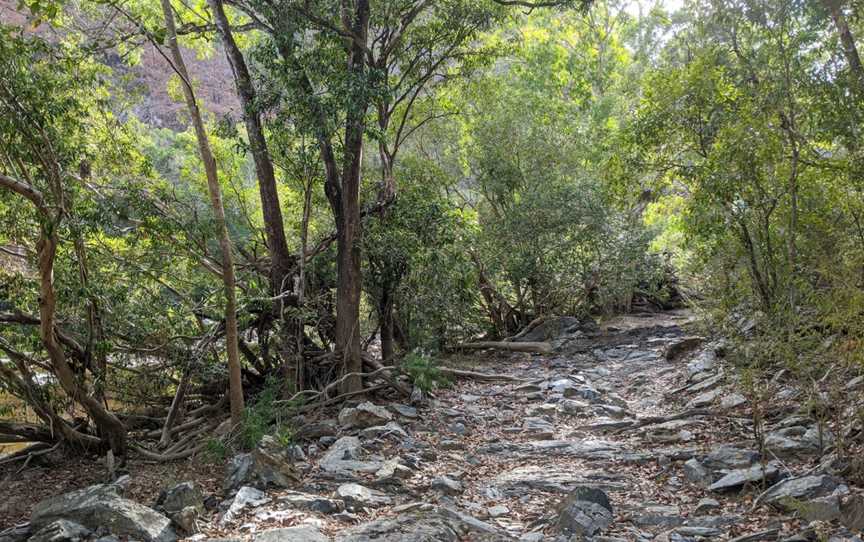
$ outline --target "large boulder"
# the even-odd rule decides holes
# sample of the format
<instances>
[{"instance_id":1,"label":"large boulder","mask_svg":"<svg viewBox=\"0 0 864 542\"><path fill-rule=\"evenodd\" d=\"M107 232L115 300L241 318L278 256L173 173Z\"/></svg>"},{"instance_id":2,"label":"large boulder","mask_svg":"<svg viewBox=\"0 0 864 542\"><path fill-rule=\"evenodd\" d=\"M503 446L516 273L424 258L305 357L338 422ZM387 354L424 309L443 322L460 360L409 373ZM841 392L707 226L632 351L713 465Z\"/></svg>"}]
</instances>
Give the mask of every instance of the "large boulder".
<instances>
[{"instance_id":1,"label":"large boulder","mask_svg":"<svg viewBox=\"0 0 864 542\"><path fill-rule=\"evenodd\" d=\"M832 493L839 486L839 480L827 475L810 475L797 478L786 479L769 488L763 497L763 502L788 510L795 510L799 501L808 501L818 497L823 497Z\"/></svg>"},{"instance_id":2,"label":"large boulder","mask_svg":"<svg viewBox=\"0 0 864 542\"><path fill-rule=\"evenodd\" d=\"M557 531L564 535L580 537L591 537L605 529L611 524L613 517L613 510L607 495L600 489L585 486L581 486L574 489L560 506L557 520L555 526Z\"/></svg>"},{"instance_id":3,"label":"large boulder","mask_svg":"<svg viewBox=\"0 0 864 542\"><path fill-rule=\"evenodd\" d=\"M37 532L55 521L63 519L77 523L91 530L102 528L118 536L123 536L144 542L174 542L178 538L168 518L152 509L120 496L118 487L110 484L93 486L50 498L37 504L31 515L31 528Z\"/></svg>"},{"instance_id":4,"label":"large boulder","mask_svg":"<svg viewBox=\"0 0 864 542\"><path fill-rule=\"evenodd\" d=\"M340 411L338 418L340 425L346 428L350 428L363 429L375 426L382 426L391 421L393 416L386 408L379 406L367 401L360 404L356 407L350 408L345 408Z\"/></svg>"}]
</instances>

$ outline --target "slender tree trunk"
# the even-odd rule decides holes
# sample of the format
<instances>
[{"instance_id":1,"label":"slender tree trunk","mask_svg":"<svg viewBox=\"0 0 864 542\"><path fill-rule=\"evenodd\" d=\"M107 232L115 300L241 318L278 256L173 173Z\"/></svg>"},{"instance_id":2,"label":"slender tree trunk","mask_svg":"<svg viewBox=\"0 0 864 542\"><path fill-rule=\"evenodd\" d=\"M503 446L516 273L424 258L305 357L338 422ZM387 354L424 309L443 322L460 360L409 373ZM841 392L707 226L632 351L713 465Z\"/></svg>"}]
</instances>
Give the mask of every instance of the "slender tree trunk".
<instances>
[{"instance_id":1,"label":"slender tree trunk","mask_svg":"<svg viewBox=\"0 0 864 542\"><path fill-rule=\"evenodd\" d=\"M271 259L271 283L274 296L278 296L292 286L288 281L293 265L287 245L282 215L273 166L256 103L256 93L249 70L244 57L235 40L221 0L208 0L233 73L237 94L243 107L243 115L257 176L268 248Z\"/></svg>"},{"instance_id":2,"label":"slender tree trunk","mask_svg":"<svg viewBox=\"0 0 864 542\"><path fill-rule=\"evenodd\" d=\"M359 199L365 118L368 106L368 99L364 94L363 88L354 93L346 118L345 153L343 164L337 221L337 316L336 331L337 351L343 361L343 372L348 373L358 373L362 371L361 343L359 325L359 314L361 291L361 240L362 230ZM365 74L365 50L355 40L365 43L367 39L369 20L369 0L357 0L353 10L352 30L356 37L349 46L347 70L355 79L361 79ZM362 377L353 376L346 379L343 385L344 393L362 390ZM348 9L347 2L343 2L343 11Z\"/></svg>"},{"instance_id":3,"label":"slender tree trunk","mask_svg":"<svg viewBox=\"0 0 864 542\"><path fill-rule=\"evenodd\" d=\"M381 298L378 309L380 329L382 363L385 365L395 357L394 338L394 328L392 291L391 281L384 279L381 285L382 291Z\"/></svg>"},{"instance_id":4,"label":"slender tree trunk","mask_svg":"<svg viewBox=\"0 0 864 542\"><path fill-rule=\"evenodd\" d=\"M843 49L845 55L857 87L859 98L864 97L864 69L855 41L842 10L841 0L822 0L823 4L829 11L836 27Z\"/></svg>"},{"instance_id":5,"label":"slender tree trunk","mask_svg":"<svg viewBox=\"0 0 864 542\"><path fill-rule=\"evenodd\" d=\"M161 0L166 25L167 39L173 58L174 68L181 79L186 103L193 125L206 174L211 203L214 213L222 258L222 274L226 303L225 315L226 325L226 344L228 359L230 404L232 423L237 424L242 421L244 402L242 383L242 376L239 357L237 319L236 310L236 288L231 244L228 234L219 182L216 162L211 150L207 134L177 39L175 23L170 0Z\"/></svg>"}]
</instances>

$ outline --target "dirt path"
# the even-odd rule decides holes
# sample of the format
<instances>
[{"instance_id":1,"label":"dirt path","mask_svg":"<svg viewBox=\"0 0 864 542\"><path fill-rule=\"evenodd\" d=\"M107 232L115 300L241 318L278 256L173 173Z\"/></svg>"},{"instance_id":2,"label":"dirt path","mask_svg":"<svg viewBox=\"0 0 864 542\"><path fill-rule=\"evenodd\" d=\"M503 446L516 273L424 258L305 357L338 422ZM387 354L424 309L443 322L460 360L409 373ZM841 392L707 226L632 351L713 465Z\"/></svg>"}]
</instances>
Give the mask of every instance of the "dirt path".
<instances>
[{"instance_id":1,"label":"dirt path","mask_svg":"<svg viewBox=\"0 0 864 542\"><path fill-rule=\"evenodd\" d=\"M460 380L419 406L368 403L346 407L336 417L299 428L296 447L268 437L255 453L234 457L227 469L223 493L207 498L206 510L184 516L165 512L186 528L200 531L190 539L241 539L255 542L523 540L665 541L732 540L802 540L861 541L852 531L864 528L864 500L859 489L842 478L829 452L833 438L830 429L796 413L796 390L790 386L762 428L764 453L759 455L749 403L734 390L733 372L724 364L721 345L689 336L687 312L617 318L595 329L564 320L528 339L549 339L555 347L555 355L477 353L451 362L462 368L510 379L502 381ZM169 491L168 500L198 506L208 492L201 494L181 488Z\"/></svg>"},{"instance_id":2,"label":"dirt path","mask_svg":"<svg viewBox=\"0 0 864 542\"><path fill-rule=\"evenodd\" d=\"M812 439L817 424L800 416L780 415L765 430L776 437L771 457L759 458L747 399L727 389L732 383L713 345L689 339L683 325L689 321L688 313L669 313L647 317L626 317L607 322L599 331L571 331L555 338L556 356L479 354L471 369L516 378L523 382L462 381L436 394L436 398L415 413L411 407L397 407L389 429L374 429L375 420L357 422L374 428L341 432L338 436L359 433L359 446L337 459L349 459L358 465L329 466L335 456L317 446L313 448L303 492L340 497L348 504L349 512L265 519L267 504L237 524L236 534L306 521L336 540L403 540L498 539L551 540L581 533L594 536L594 540L730 540L782 540L802 532L849 533L838 524L841 497L851 490L819 466L820 444ZM801 502L822 498L817 511L806 514L812 519L836 521L811 525L794 506L777 507L780 497L769 495L775 506L754 506L753 499L778 479L806 473L813 478L803 490L792 484L791 497ZM601 489L614 511L610 522L578 504L561 513L560 503L577 488ZM398 462L405 470L389 477L375 469L389 460ZM666 359L669 349L682 351L674 360ZM441 517L449 529L434 531ZM419 525L413 532L399 520ZM370 491L359 495L355 483Z\"/></svg>"}]
</instances>

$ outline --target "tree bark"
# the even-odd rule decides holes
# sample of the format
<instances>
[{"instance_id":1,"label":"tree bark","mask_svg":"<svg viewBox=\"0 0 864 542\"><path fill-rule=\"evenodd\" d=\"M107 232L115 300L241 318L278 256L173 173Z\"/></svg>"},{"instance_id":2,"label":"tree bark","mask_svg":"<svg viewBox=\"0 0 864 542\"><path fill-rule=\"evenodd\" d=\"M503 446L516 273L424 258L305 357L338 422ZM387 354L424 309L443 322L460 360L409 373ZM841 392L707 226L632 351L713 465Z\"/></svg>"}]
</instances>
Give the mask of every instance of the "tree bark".
<instances>
[{"instance_id":1,"label":"tree bark","mask_svg":"<svg viewBox=\"0 0 864 542\"><path fill-rule=\"evenodd\" d=\"M232 423L236 425L242 421L244 406L244 399L242 385L242 376L239 357L237 320L236 311L236 285L231 244L227 229L216 162L211 149L200 111L177 38L175 22L170 0L161 0L162 8L167 30L167 40L173 58L174 68L181 80L186 103L193 125L207 179L208 189L215 218L222 259L222 274L226 304L225 314L226 326L226 346L228 358L230 407Z\"/></svg>"},{"instance_id":2,"label":"tree bark","mask_svg":"<svg viewBox=\"0 0 864 542\"><path fill-rule=\"evenodd\" d=\"M844 54L855 81L860 99L864 94L864 68L854 39L842 9L841 0L822 0L823 4L829 11L836 27L843 49Z\"/></svg>"},{"instance_id":3,"label":"tree bark","mask_svg":"<svg viewBox=\"0 0 864 542\"><path fill-rule=\"evenodd\" d=\"M346 115L345 148L338 203L338 210L334 209L337 227L337 297L336 350L342 360L344 374L362 373L361 343L359 325L359 314L361 290L361 228L359 199L365 118L368 106L368 100L363 89L357 89ZM353 11L352 30L355 37L348 49L347 71L354 80L362 79L366 72L365 51L358 41L365 44L367 40L370 8L368 0L357 0ZM343 393L362 390L362 378L357 374L346 379L343 385ZM343 10L347 10L349 4L343 1Z\"/></svg>"},{"instance_id":4,"label":"tree bark","mask_svg":"<svg viewBox=\"0 0 864 542\"><path fill-rule=\"evenodd\" d=\"M293 266L291 257L287 245L281 209L275 177L274 169L265 138L260 114L256 104L256 93L246 61L235 40L221 0L208 0L228 59L232 69L237 93L243 108L243 116L252 155L255 166L258 183L269 253L271 258L271 282L273 296L279 296L290 287L289 276Z\"/></svg>"}]
</instances>

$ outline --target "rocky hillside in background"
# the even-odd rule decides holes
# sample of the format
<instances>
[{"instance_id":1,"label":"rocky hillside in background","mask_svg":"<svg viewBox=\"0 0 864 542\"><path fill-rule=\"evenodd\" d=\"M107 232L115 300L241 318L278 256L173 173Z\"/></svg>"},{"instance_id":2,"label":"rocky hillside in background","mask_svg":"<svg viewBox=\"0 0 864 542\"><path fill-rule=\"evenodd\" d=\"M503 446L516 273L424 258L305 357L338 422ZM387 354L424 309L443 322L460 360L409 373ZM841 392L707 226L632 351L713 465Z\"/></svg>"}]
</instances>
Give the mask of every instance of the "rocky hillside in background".
<instances>
[{"instance_id":1,"label":"rocky hillside in background","mask_svg":"<svg viewBox=\"0 0 864 542\"><path fill-rule=\"evenodd\" d=\"M133 66L126 65L116 51L109 51L104 54L104 62L114 70L119 84L133 99L132 113L143 122L152 126L183 130L186 125L182 115L184 108L182 103L173 99L167 91L169 78L174 74L165 60L150 44L144 46L140 62ZM220 49L209 58L202 58L193 51L187 50L185 56L188 68L197 84L198 96L208 111L218 117L238 115L239 105L233 90L233 82L229 64ZM56 31L44 24L33 30L26 13L18 9L16 0L0 0L0 23L24 27L31 31L42 33L51 33Z\"/></svg>"}]
</instances>

